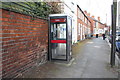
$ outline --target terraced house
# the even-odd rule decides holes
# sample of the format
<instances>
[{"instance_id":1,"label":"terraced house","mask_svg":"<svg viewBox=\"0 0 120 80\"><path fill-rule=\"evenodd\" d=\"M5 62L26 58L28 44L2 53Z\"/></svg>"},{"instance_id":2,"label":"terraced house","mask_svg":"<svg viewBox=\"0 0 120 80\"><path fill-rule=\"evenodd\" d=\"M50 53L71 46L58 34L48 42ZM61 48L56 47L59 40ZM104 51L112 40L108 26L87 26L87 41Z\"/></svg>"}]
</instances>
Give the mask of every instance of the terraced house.
<instances>
[{"instance_id":1,"label":"terraced house","mask_svg":"<svg viewBox=\"0 0 120 80\"><path fill-rule=\"evenodd\" d=\"M86 38L90 38L92 33L91 29L92 27L91 22L86 15L78 5L77 6L77 40L80 41L86 39Z\"/></svg>"}]
</instances>

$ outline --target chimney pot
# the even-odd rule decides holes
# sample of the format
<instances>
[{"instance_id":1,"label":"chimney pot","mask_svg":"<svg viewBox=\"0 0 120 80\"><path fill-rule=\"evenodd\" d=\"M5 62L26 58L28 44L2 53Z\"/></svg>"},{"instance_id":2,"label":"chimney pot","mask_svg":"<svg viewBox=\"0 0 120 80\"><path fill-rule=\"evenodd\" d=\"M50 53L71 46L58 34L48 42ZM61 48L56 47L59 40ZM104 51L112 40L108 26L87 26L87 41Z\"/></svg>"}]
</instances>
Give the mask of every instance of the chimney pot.
<instances>
[{"instance_id":1,"label":"chimney pot","mask_svg":"<svg viewBox=\"0 0 120 80\"><path fill-rule=\"evenodd\" d=\"M98 17L98 21L100 21L100 17Z\"/></svg>"},{"instance_id":2,"label":"chimney pot","mask_svg":"<svg viewBox=\"0 0 120 80\"><path fill-rule=\"evenodd\" d=\"M91 17L94 18L94 16Z\"/></svg>"}]
</instances>

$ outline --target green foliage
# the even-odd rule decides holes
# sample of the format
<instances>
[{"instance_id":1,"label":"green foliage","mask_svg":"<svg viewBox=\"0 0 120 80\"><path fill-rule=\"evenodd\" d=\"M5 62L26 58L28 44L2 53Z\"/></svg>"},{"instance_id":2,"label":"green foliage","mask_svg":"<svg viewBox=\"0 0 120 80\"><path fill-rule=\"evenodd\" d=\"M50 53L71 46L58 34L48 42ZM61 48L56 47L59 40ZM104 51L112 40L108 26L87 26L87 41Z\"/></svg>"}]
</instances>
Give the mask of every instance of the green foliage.
<instances>
[{"instance_id":1,"label":"green foliage","mask_svg":"<svg viewBox=\"0 0 120 80\"><path fill-rule=\"evenodd\" d=\"M7 9L13 11L20 12L21 13L28 14L34 17L38 17L47 18L49 14L58 13L59 10L53 10L58 8L58 5L56 4L47 5L50 3L42 2L2 2L2 7L3 9Z\"/></svg>"}]
</instances>

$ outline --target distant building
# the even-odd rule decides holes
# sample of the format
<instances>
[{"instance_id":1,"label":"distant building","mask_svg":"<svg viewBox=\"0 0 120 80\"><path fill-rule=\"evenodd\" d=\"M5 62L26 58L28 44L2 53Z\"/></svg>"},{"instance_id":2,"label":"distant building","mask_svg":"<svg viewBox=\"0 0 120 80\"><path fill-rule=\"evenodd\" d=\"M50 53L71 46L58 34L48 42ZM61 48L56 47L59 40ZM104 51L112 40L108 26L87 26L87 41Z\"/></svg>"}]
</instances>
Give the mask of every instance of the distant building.
<instances>
[{"instance_id":1,"label":"distant building","mask_svg":"<svg viewBox=\"0 0 120 80\"><path fill-rule=\"evenodd\" d=\"M91 16L89 12L88 14L85 10L85 13L90 21L91 21L91 26L92 24L91 29L91 34L92 32L93 36L96 36L97 33L99 36L102 36L102 34L108 34L109 30L109 27L107 25L100 22L100 17L98 17L97 21L94 16Z\"/></svg>"}]
</instances>

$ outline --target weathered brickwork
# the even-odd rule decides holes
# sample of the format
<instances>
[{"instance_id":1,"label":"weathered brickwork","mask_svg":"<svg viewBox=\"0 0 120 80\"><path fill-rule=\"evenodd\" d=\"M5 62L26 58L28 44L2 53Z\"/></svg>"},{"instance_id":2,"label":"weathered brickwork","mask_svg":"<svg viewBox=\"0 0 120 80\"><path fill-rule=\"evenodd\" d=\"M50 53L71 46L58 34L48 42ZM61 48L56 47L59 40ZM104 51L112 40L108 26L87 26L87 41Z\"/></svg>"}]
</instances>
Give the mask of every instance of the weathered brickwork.
<instances>
[{"instance_id":1,"label":"weathered brickwork","mask_svg":"<svg viewBox=\"0 0 120 80\"><path fill-rule=\"evenodd\" d=\"M2 38L0 38L2 42L0 43L2 46L2 55L0 55L1 58L2 56L2 71L1 69L3 78L12 78L20 75L24 72L28 70L29 70L29 68L33 67L33 66L41 64L41 60L44 61L43 58L47 59L46 58L47 54L48 38L48 21L44 19L37 18L33 18L30 16L18 13L12 12L5 10L2 9L2 16L0 16L0 20L2 21L2 29L0 33L1 34L0 37Z\"/></svg>"},{"instance_id":2,"label":"weathered brickwork","mask_svg":"<svg viewBox=\"0 0 120 80\"><path fill-rule=\"evenodd\" d=\"M89 38L92 32L91 29L92 28L91 23L86 14L85 15L85 11L84 13L78 5L77 7L77 39L78 41L83 40Z\"/></svg>"}]
</instances>

